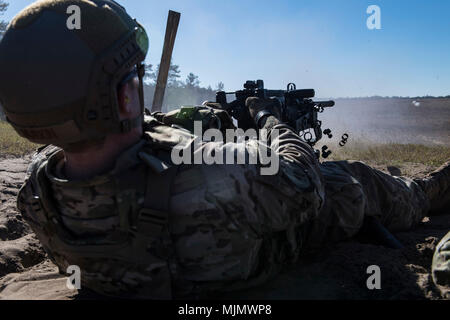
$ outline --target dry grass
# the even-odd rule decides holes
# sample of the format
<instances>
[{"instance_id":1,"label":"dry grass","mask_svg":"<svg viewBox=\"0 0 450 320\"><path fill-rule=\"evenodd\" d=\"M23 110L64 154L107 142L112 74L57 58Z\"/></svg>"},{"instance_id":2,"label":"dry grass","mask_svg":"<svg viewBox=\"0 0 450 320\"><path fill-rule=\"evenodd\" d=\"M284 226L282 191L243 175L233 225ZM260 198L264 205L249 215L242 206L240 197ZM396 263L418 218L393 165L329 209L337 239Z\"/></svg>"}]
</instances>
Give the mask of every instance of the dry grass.
<instances>
[{"instance_id":1,"label":"dry grass","mask_svg":"<svg viewBox=\"0 0 450 320\"><path fill-rule=\"evenodd\" d=\"M341 147L333 148L334 153L326 160L359 160L378 165L401 165L407 163L417 163L433 167L437 167L450 159L450 146L440 145L403 144L395 143L378 144L362 141L353 141L342 148Z\"/></svg>"},{"instance_id":2,"label":"dry grass","mask_svg":"<svg viewBox=\"0 0 450 320\"><path fill-rule=\"evenodd\" d=\"M30 153L34 151L39 145L30 142L23 138L19 136L11 126L6 122L0 120L0 157L9 156L22 156Z\"/></svg>"}]
</instances>

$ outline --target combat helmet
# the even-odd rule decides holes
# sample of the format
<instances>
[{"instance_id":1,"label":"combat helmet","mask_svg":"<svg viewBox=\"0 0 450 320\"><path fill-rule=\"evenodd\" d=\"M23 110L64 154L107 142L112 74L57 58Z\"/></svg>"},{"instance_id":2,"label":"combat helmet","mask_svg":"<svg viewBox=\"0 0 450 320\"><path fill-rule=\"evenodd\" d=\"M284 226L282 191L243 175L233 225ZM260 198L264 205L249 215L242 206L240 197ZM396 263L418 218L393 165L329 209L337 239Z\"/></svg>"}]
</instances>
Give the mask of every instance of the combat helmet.
<instances>
[{"instance_id":1,"label":"combat helmet","mask_svg":"<svg viewBox=\"0 0 450 320\"><path fill-rule=\"evenodd\" d=\"M44 0L33 3L23 10L11 21L0 43L0 100L8 121L20 135L35 143L56 145L67 149L76 148L87 143L102 141L107 134L127 132L132 128L142 125L142 115L134 119L121 120L119 116L117 93L119 83L130 75L130 70L137 71L140 81L140 93L141 115L144 111L143 90L143 78L145 69L142 63L148 51L149 41L144 28L127 14L126 10L116 2L111 0ZM72 14L80 14L80 24L75 27L69 23Z\"/></svg>"}]
</instances>

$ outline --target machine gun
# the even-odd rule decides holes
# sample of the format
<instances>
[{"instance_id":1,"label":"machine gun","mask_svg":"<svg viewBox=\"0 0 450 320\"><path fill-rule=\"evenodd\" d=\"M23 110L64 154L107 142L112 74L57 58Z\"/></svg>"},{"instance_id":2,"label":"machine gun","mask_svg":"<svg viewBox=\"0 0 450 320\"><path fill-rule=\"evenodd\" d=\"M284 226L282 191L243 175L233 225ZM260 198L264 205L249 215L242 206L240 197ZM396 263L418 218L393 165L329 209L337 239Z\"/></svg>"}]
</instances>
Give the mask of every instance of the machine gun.
<instances>
[{"instance_id":1,"label":"machine gun","mask_svg":"<svg viewBox=\"0 0 450 320\"><path fill-rule=\"evenodd\" d=\"M313 146L322 138L322 131L321 127L322 123L318 118L318 113L323 112L325 108L334 106L335 101L313 101L312 99L315 95L314 89L296 89L295 83L289 83L286 90L271 90L265 89L263 80L247 81L244 85L244 89L234 92L217 91L216 96L216 102L220 104L224 110L225 110L238 121L238 126L244 130L255 127L248 113L245 102L248 97L271 98L277 99L281 105L282 121L294 128L301 138L310 145ZM237 99L229 103L227 101L227 94L234 94Z\"/></svg>"}]
</instances>

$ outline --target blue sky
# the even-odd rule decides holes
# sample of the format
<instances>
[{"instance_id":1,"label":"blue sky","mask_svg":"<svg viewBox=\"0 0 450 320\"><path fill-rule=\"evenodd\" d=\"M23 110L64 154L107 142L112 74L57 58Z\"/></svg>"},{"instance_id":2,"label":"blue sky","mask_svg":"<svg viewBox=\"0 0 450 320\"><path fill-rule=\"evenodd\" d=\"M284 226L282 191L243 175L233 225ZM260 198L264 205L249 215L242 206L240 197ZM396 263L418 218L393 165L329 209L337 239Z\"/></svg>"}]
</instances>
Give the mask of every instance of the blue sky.
<instances>
[{"instance_id":1,"label":"blue sky","mask_svg":"<svg viewBox=\"0 0 450 320\"><path fill-rule=\"evenodd\" d=\"M288 82L296 82L298 87L314 87L318 97L336 97L381 95L385 96L450 95L450 1L394 0L281 0L277 1L259 0L164 0L119 0L129 13L145 26L150 37L150 51L147 61L156 65L160 59L168 9L179 11L182 15L172 61L180 66L183 78L190 72L197 74L203 86L212 85L223 81L227 90L238 90L247 79L264 79L267 88L284 88ZM373 4L381 8L381 30L370 30L366 27L367 7ZM10 0L10 8L2 19L9 20L23 8L34 1L28 0Z\"/></svg>"}]
</instances>

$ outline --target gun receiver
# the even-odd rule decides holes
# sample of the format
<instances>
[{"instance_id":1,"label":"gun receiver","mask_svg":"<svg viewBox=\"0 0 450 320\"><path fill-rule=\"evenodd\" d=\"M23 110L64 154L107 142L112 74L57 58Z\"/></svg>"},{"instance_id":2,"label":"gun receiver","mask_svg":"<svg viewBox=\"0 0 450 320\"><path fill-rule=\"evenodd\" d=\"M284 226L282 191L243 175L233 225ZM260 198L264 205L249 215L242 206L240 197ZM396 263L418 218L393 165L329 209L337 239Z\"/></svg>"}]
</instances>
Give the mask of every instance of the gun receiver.
<instances>
[{"instance_id":1,"label":"gun receiver","mask_svg":"<svg viewBox=\"0 0 450 320\"><path fill-rule=\"evenodd\" d=\"M322 123L318 118L318 113L324 112L324 108L333 107L335 103L334 101L313 101L312 99L315 95L314 89L296 89L295 83L289 83L286 90L271 90L265 89L263 80L247 81L244 85L244 89L234 92L217 91L216 96L216 101L236 119L240 128L245 129L255 127L248 113L245 102L248 97L257 97L265 99L270 98L274 98L278 100L281 106L282 120L296 130L297 133L301 136L304 141L313 146L322 138L322 131L321 127ZM227 100L227 94L234 94L237 98L228 104Z\"/></svg>"}]
</instances>

